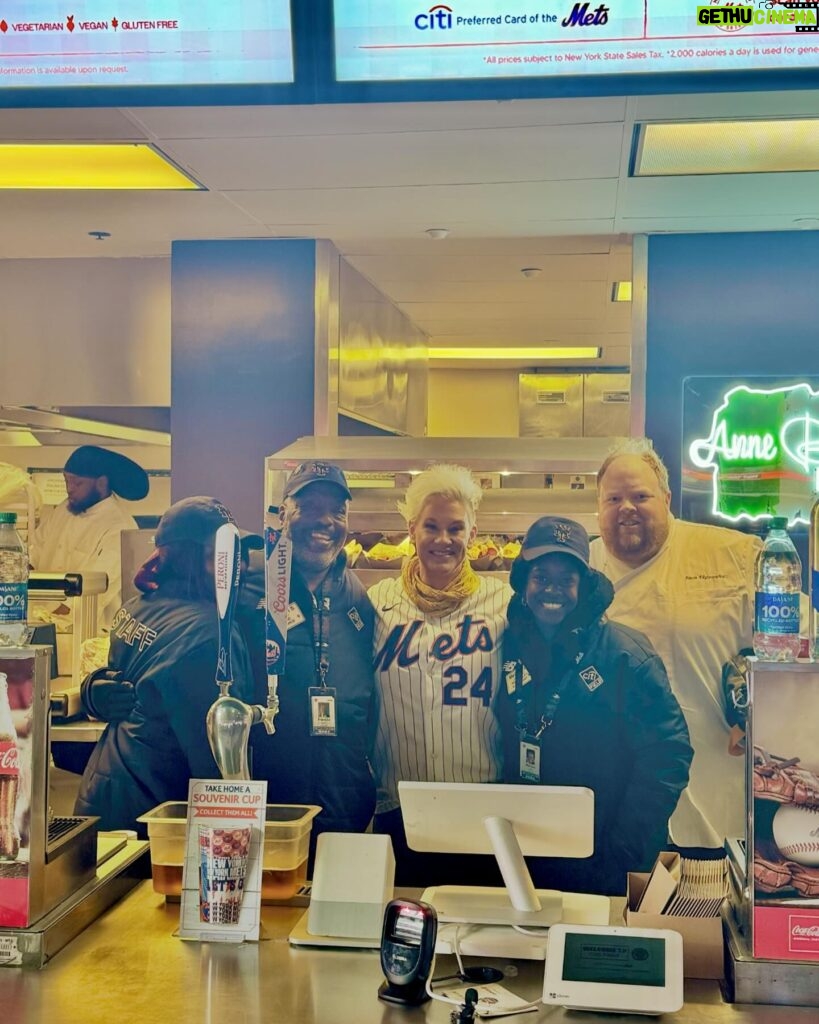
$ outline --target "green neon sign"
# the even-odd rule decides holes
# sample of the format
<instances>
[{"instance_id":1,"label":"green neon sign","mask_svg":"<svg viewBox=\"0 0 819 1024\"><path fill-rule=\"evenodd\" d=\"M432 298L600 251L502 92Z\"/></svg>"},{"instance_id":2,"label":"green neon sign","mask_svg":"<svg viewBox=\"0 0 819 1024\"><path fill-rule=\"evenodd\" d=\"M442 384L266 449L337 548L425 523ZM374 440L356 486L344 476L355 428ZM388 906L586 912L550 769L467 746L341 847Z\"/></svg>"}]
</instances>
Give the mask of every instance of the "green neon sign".
<instances>
[{"instance_id":1,"label":"green neon sign","mask_svg":"<svg viewBox=\"0 0 819 1024\"><path fill-rule=\"evenodd\" d=\"M726 392L719 407L714 411L709 436L692 441L688 453L692 465L711 472L713 514L730 521L744 519L756 520L776 515L787 515L790 523L807 522L813 493L819 489L819 393L803 383L786 387L766 389L737 386Z\"/></svg>"}]
</instances>

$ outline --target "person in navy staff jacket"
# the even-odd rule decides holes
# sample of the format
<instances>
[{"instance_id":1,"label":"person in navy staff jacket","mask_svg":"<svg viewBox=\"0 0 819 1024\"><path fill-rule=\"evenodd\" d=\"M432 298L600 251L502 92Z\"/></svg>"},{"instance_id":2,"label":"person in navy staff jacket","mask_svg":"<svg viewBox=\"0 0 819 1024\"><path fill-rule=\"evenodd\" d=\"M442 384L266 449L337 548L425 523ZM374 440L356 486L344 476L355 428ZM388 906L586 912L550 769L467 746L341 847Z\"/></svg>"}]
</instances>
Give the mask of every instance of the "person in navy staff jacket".
<instances>
[{"instance_id":1,"label":"person in navy staff jacket","mask_svg":"<svg viewBox=\"0 0 819 1024\"><path fill-rule=\"evenodd\" d=\"M214 681L218 652L218 622L213 575L214 534L223 523L234 521L229 511L217 499L199 496L185 499L171 506L161 519L155 536L156 552L150 559L151 588L125 603L113 617L108 667L91 674L83 683L83 707L94 717L111 718L84 771L74 812L80 815L99 815L102 830L135 828L144 836L145 830L135 819L164 801L187 799L189 778L219 778L206 733L206 714L219 693ZM253 677L247 649L236 625L232 640L233 694L247 702L253 699Z\"/></svg>"},{"instance_id":2,"label":"person in navy staff jacket","mask_svg":"<svg viewBox=\"0 0 819 1024\"><path fill-rule=\"evenodd\" d=\"M251 732L252 777L268 779L268 802L321 805L311 836L311 853L321 832L364 832L375 808L375 788L369 760L375 720L375 687L372 669L373 610L362 583L348 566L343 548L347 538L350 491L342 469L329 463L310 461L295 468L286 482L280 513L282 524L293 545L285 671L278 685L280 708L272 737L259 726ZM264 622L261 613L251 620L251 647L256 669L258 703L264 703L267 692L264 659Z\"/></svg>"},{"instance_id":3,"label":"person in navy staff jacket","mask_svg":"<svg viewBox=\"0 0 819 1024\"><path fill-rule=\"evenodd\" d=\"M627 871L649 871L667 840L668 821L686 784L693 754L685 720L671 689L661 659L643 634L604 617L613 596L613 587L603 575L589 568L589 538L579 522L549 515L536 521L529 529L509 575L514 594L510 603L503 649L504 667L498 710L504 743L504 777L507 782L589 787L594 793L594 854L587 859L531 858L528 862L536 887L613 895L625 893Z\"/></svg>"}]
</instances>

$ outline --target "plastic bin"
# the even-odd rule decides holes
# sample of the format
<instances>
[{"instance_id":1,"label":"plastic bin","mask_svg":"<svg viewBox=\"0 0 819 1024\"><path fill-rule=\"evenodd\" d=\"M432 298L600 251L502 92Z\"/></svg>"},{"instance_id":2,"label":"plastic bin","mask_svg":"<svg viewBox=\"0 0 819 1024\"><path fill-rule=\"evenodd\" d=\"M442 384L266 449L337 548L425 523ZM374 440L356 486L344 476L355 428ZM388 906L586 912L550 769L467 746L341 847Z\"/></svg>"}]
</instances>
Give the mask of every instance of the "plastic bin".
<instances>
[{"instance_id":1,"label":"plastic bin","mask_svg":"<svg viewBox=\"0 0 819 1024\"><path fill-rule=\"evenodd\" d=\"M287 899L294 895L300 884L305 881L312 821L322 808L312 805L267 805L262 870L262 899ZM187 802L169 802L162 803L136 820L147 824L154 890L167 897L181 896L187 814Z\"/></svg>"}]
</instances>

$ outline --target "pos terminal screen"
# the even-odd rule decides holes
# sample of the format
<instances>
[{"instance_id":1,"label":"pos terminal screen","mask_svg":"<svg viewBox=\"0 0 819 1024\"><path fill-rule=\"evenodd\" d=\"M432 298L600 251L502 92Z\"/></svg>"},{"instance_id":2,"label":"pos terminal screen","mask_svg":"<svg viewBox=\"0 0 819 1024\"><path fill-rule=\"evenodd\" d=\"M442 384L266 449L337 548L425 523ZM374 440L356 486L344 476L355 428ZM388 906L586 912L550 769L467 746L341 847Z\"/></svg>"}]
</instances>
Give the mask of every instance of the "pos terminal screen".
<instances>
[{"instance_id":1,"label":"pos terminal screen","mask_svg":"<svg viewBox=\"0 0 819 1024\"><path fill-rule=\"evenodd\" d=\"M565 937L562 978L566 981L633 985L660 987L665 986L665 941L661 938L591 935L568 932Z\"/></svg>"}]
</instances>

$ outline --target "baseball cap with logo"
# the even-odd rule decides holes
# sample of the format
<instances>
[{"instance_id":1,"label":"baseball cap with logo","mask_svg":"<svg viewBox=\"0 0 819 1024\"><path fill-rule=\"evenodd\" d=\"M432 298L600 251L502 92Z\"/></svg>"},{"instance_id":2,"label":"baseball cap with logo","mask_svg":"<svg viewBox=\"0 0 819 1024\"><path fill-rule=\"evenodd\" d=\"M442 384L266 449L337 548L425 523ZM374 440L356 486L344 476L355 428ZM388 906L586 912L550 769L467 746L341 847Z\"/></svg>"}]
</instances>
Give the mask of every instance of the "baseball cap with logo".
<instances>
[{"instance_id":1,"label":"baseball cap with logo","mask_svg":"<svg viewBox=\"0 0 819 1024\"><path fill-rule=\"evenodd\" d=\"M587 532L581 524L569 518L557 516L543 516L531 525L524 538L520 553L513 564L510 577L510 583L515 591L520 590L525 581L529 569L523 563L530 563L548 554L560 553L568 555L579 561L587 569L589 565L589 540Z\"/></svg>"},{"instance_id":2,"label":"baseball cap with logo","mask_svg":"<svg viewBox=\"0 0 819 1024\"><path fill-rule=\"evenodd\" d=\"M225 523L235 523L230 510L217 499L205 496L195 496L180 500L170 507L161 518L155 536L155 545L160 546L186 541L192 541L202 544L211 542L217 530ZM262 537L240 530L241 544L244 549L261 549L264 545Z\"/></svg>"},{"instance_id":3,"label":"baseball cap with logo","mask_svg":"<svg viewBox=\"0 0 819 1024\"><path fill-rule=\"evenodd\" d=\"M337 485L343 492L347 499L351 499L352 496L343 471L337 466L324 462L310 461L301 464L293 470L284 487L283 498L291 497L297 494L313 483L320 482L326 482Z\"/></svg>"}]
</instances>

